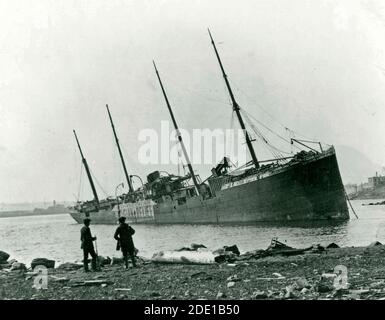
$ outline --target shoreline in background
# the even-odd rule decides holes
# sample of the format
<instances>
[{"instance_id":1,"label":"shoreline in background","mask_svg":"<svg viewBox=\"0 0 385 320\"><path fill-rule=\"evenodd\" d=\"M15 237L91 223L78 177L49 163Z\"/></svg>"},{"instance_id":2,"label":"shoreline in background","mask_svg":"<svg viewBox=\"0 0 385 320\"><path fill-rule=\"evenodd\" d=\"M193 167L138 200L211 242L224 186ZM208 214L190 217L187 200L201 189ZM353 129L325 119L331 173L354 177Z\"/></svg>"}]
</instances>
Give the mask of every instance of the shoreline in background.
<instances>
[{"instance_id":1,"label":"shoreline in background","mask_svg":"<svg viewBox=\"0 0 385 320\"><path fill-rule=\"evenodd\" d=\"M20 210L16 211L6 211L0 212L0 218L18 217L29 216L33 216L52 215L67 214L70 212L46 212L48 213L39 212L27 211Z\"/></svg>"},{"instance_id":2,"label":"shoreline in background","mask_svg":"<svg viewBox=\"0 0 385 320\"><path fill-rule=\"evenodd\" d=\"M45 202L41 203L37 202L33 203L15 203L11 204L1 203L0 206L0 218L18 217L27 216L49 215L58 214L68 214L69 212L68 207L73 204L68 202L63 202L59 203L54 200L51 205Z\"/></svg>"}]
</instances>

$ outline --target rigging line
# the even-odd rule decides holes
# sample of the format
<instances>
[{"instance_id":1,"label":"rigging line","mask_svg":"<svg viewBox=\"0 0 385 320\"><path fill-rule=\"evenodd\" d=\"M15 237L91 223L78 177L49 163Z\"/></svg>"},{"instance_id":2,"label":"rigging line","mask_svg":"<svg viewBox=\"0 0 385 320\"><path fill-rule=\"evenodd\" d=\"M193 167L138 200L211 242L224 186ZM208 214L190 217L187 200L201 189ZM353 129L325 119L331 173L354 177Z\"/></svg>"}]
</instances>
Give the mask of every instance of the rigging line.
<instances>
[{"instance_id":1,"label":"rigging line","mask_svg":"<svg viewBox=\"0 0 385 320\"><path fill-rule=\"evenodd\" d=\"M268 141L266 137L264 137L262 133L258 131L259 133L259 135L256 131L259 129L255 128L251 123L251 127L253 128L253 131L257 133L261 138L268 146L270 150L270 151L274 156L279 157L283 157L283 154L282 156L281 152L284 153L288 154L288 153L284 151L279 149L274 146Z\"/></svg>"},{"instance_id":2,"label":"rigging line","mask_svg":"<svg viewBox=\"0 0 385 320\"><path fill-rule=\"evenodd\" d=\"M285 138L277 133L276 132L265 125L260 121L254 117L248 112L246 110L242 109L241 112L242 112L253 119L253 120L257 122L262 126L275 135L281 139L285 142L289 144L291 143Z\"/></svg>"},{"instance_id":3,"label":"rigging line","mask_svg":"<svg viewBox=\"0 0 385 320\"><path fill-rule=\"evenodd\" d=\"M220 81L222 88L222 89L224 93L227 98L228 103L232 108L232 110L234 110L233 107L233 103L229 94L228 91L225 81ZM227 79L228 81L230 80L228 79Z\"/></svg>"},{"instance_id":4,"label":"rigging line","mask_svg":"<svg viewBox=\"0 0 385 320\"><path fill-rule=\"evenodd\" d=\"M258 107L268 115L270 116L272 120L273 120L279 124L284 128L287 128L279 121L269 112L260 104L253 98L248 95L248 94L235 84L234 85L238 91L244 95L247 98L251 101Z\"/></svg>"},{"instance_id":5,"label":"rigging line","mask_svg":"<svg viewBox=\"0 0 385 320\"><path fill-rule=\"evenodd\" d=\"M278 148L271 144L270 142L266 141L265 141L269 146L272 149L277 151L275 152L278 152L279 157L283 157L283 154L290 155L291 153L292 152L288 152ZM265 140L267 140L266 137Z\"/></svg>"},{"instance_id":6,"label":"rigging line","mask_svg":"<svg viewBox=\"0 0 385 320\"><path fill-rule=\"evenodd\" d=\"M137 168L135 164L136 163L131 155L127 151L124 144L120 143L122 144L120 145L123 152L123 154L126 160L128 157L128 161L130 168L129 172L130 171L133 172L137 171L136 168Z\"/></svg>"},{"instance_id":7,"label":"rigging line","mask_svg":"<svg viewBox=\"0 0 385 320\"><path fill-rule=\"evenodd\" d=\"M285 142L289 144L292 144L286 138L280 135L273 130L268 127L262 123L262 122L257 119L252 115L246 111L244 110L242 110L246 115L247 116L251 117L253 120L257 122L262 126L275 135Z\"/></svg>"},{"instance_id":8,"label":"rigging line","mask_svg":"<svg viewBox=\"0 0 385 320\"><path fill-rule=\"evenodd\" d=\"M230 129L233 129L234 125L234 109L231 114L230 125Z\"/></svg>"},{"instance_id":9,"label":"rigging line","mask_svg":"<svg viewBox=\"0 0 385 320\"><path fill-rule=\"evenodd\" d=\"M276 151L263 136L261 136L259 141L261 145L264 149L268 151L268 153L273 154L271 155L275 158L279 158L283 157L283 155Z\"/></svg>"},{"instance_id":10,"label":"rigging line","mask_svg":"<svg viewBox=\"0 0 385 320\"><path fill-rule=\"evenodd\" d=\"M81 199L80 198L82 187L82 181L83 169L83 165L81 162L80 171L80 178L78 191L77 200Z\"/></svg>"},{"instance_id":11,"label":"rigging line","mask_svg":"<svg viewBox=\"0 0 385 320\"><path fill-rule=\"evenodd\" d=\"M291 129L284 125L279 121L269 112L260 104L253 98L251 97L245 92L236 85L234 83L234 85L239 92L240 92L256 105L258 107L268 115L272 118L271 119L278 123L281 126L286 130L288 130L298 135L298 136L302 136L303 138L310 139L310 140L312 139L298 132Z\"/></svg>"},{"instance_id":12,"label":"rigging line","mask_svg":"<svg viewBox=\"0 0 385 320\"><path fill-rule=\"evenodd\" d=\"M267 139L250 120L250 119L247 114L244 114L245 118L249 124L252 128L255 133L267 144L268 144L269 148L271 148L270 152L277 158L279 157L283 157L283 155L281 153L291 154L277 148L270 143ZM277 151L275 153L273 150L273 149Z\"/></svg>"},{"instance_id":13,"label":"rigging line","mask_svg":"<svg viewBox=\"0 0 385 320\"><path fill-rule=\"evenodd\" d=\"M344 191L346 199L350 206L352 210L352 211L357 219L359 219L352 205L345 189L344 187Z\"/></svg>"},{"instance_id":14,"label":"rigging line","mask_svg":"<svg viewBox=\"0 0 385 320\"><path fill-rule=\"evenodd\" d=\"M271 144L267 139L263 137L264 141L267 145L265 145L268 149L271 154L277 159L282 158L284 158L283 153L286 154L291 154L289 153L279 149Z\"/></svg>"},{"instance_id":15,"label":"rigging line","mask_svg":"<svg viewBox=\"0 0 385 320\"><path fill-rule=\"evenodd\" d=\"M291 145L293 145L287 139L277 133L276 132L265 125L264 124L249 113L243 109L240 111L243 112L245 116L246 117L250 116L253 120L257 122L262 126L278 137L285 142ZM297 148L297 149L302 150L302 149L295 145L293 146Z\"/></svg>"},{"instance_id":16,"label":"rigging line","mask_svg":"<svg viewBox=\"0 0 385 320\"><path fill-rule=\"evenodd\" d=\"M230 134L228 142L225 141L225 147L227 142L228 143L227 145L231 151L232 150L234 149L234 136L235 130L233 129L234 127L234 111L232 111L230 121Z\"/></svg>"},{"instance_id":17,"label":"rigging line","mask_svg":"<svg viewBox=\"0 0 385 320\"><path fill-rule=\"evenodd\" d=\"M107 197L108 195L106 191L104 190L99 182L96 177L91 170L90 168L90 171L92 176L95 180L101 190L105 195Z\"/></svg>"}]
</instances>

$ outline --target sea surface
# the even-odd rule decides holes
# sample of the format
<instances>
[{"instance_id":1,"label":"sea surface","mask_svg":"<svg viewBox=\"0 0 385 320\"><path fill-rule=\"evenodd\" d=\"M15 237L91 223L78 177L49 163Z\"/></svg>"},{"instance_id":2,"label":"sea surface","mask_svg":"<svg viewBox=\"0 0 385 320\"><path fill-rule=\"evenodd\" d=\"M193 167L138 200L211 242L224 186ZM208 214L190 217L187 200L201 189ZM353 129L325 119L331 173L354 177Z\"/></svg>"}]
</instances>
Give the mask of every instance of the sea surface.
<instances>
[{"instance_id":1,"label":"sea surface","mask_svg":"<svg viewBox=\"0 0 385 320\"><path fill-rule=\"evenodd\" d=\"M367 245L376 240L385 243L385 205L373 206L362 206L363 203L377 202L383 200L355 200L351 202L359 219L350 211L350 220L342 223L318 222L305 225L292 224L278 225L267 224L249 225L166 225L162 226L138 225L132 225L136 231L134 238L135 245L139 250L139 256L150 257L156 252L163 250L172 250L195 243L203 244L213 250L223 246L236 244L241 252L257 249L266 249L274 236L292 247L303 248L315 244L325 245L334 242L341 246L358 246ZM33 258L43 257L55 260L59 263L66 262L81 261L82 255L80 248L80 231L81 225L76 223L67 213L58 215L0 218L0 250L8 252L12 258L24 263L29 264ZM112 225L91 225L92 234L97 236L97 249L99 254L105 256L120 256L120 252L116 252L116 243L113 237L116 226Z\"/></svg>"}]
</instances>

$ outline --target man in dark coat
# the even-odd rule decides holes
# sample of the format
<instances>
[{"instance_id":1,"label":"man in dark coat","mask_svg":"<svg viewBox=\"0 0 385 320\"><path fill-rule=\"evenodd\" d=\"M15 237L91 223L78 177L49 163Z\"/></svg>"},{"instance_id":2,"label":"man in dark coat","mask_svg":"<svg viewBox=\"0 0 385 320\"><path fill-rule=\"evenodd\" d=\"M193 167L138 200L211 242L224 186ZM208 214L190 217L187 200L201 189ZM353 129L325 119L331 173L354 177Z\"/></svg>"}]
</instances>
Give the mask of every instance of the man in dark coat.
<instances>
[{"instance_id":1,"label":"man in dark coat","mask_svg":"<svg viewBox=\"0 0 385 320\"><path fill-rule=\"evenodd\" d=\"M126 269L128 269L128 255L130 255L131 260L134 268L135 266L136 268L135 253L135 249L133 241L132 236L135 232L135 230L125 222L126 218L124 217L120 217L119 220L119 225L115 232L114 237L118 242L117 250L120 246L121 252L122 250L123 257L125 264Z\"/></svg>"},{"instance_id":2,"label":"man in dark coat","mask_svg":"<svg viewBox=\"0 0 385 320\"><path fill-rule=\"evenodd\" d=\"M92 263L91 263L93 271L97 271L97 255L94 249L93 242L97 239L96 237L92 237L91 232L89 225L90 225L91 219L87 218L83 220L84 224L84 225L81 230L81 249L83 249L83 255L84 271L87 272L89 271L88 264L88 255L90 254L92 258Z\"/></svg>"}]
</instances>

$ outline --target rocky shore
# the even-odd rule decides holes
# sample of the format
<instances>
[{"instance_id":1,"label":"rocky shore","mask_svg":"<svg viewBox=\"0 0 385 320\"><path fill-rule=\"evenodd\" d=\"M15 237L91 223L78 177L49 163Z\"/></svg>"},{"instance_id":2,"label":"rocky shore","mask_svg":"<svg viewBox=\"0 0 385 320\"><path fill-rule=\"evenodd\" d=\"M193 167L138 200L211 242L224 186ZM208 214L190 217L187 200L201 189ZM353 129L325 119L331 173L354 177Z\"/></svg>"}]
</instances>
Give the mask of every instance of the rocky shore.
<instances>
[{"instance_id":1,"label":"rocky shore","mask_svg":"<svg viewBox=\"0 0 385 320\"><path fill-rule=\"evenodd\" d=\"M118 259L104 260L100 271L84 273L81 264L67 263L54 268L48 268L47 289L37 289L33 286L36 281L36 276L31 268L28 270L11 260L0 252L0 286L0 299L103 299L107 300L124 299L294 299L376 299L385 300L385 246L377 242L365 247L350 247L340 248L333 243L327 247L315 246L303 249L298 249L282 246L278 245L272 246L265 250L258 250L240 255L235 246L226 252L226 247L216 255L216 262L207 264L163 263L140 259L138 268L132 268L125 270ZM346 277L338 273L346 266Z\"/></svg>"}]
</instances>

